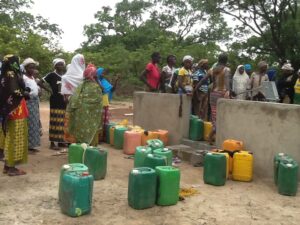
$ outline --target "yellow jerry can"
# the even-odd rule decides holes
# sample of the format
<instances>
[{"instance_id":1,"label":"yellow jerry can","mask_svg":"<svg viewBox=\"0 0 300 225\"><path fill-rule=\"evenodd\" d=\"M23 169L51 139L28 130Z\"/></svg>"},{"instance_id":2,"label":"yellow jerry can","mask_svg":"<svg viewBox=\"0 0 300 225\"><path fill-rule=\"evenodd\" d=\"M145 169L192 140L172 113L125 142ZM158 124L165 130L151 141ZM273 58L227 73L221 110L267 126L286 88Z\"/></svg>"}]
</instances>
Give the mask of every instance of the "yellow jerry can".
<instances>
[{"instance_id":1,"label":"yellow jerry can","mask_svg":"<svg viewBox=\"0 0 300 225\"><path fill-rule=\"evenodd\" d=\"M112 145L113 147L114 143L114 134L115 126L114 126L109 129L110 135L110 145Z\"/></svg>"},{"instance_id":2,"label":"yellow jerry can","mask_svg":"<svg viewBox=\"0 0 300 225\"><path fill-rule=\"evenodd\" d=\"M209 122L205 121L204 124L204 139L205 141L209 141L209 136L213 128L213 126L211 122Z\"/></svg>"},{"instance_id":3,"label":"yellow jerry can","mask_svg":"<svg viewBox=\"0 0 300 225\"><path fill-rule=\"evenodd\" d=\"M254 162L253 154L249 152L245 151L241 151L236 153L235 153L233 157L233 166L232 179L238 181L245 181L247 182L252 180L253 176L253 160Z\"/></svg>"}]
</instances>

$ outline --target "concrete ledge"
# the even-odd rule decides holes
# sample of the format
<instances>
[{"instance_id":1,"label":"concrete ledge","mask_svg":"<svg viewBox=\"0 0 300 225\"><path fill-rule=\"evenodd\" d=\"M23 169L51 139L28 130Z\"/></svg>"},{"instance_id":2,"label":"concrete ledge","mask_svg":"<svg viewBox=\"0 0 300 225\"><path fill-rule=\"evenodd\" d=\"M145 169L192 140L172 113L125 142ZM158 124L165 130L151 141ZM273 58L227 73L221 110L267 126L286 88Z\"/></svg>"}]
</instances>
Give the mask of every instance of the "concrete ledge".
<instances>
[{"instance_id":1,"label":"concrete ledge","mask_svg":"<svg viewBox=\"0 0 300 225\"><path fill-rule=\"evenodd\" d=\"M186 138L183 138L181 142L184 145L189 146L194 149L205 150L211 150L216 148L216 146L212 145L211 146L208 142L204 141L193 141Z\"/></svg>"}]
</instances>

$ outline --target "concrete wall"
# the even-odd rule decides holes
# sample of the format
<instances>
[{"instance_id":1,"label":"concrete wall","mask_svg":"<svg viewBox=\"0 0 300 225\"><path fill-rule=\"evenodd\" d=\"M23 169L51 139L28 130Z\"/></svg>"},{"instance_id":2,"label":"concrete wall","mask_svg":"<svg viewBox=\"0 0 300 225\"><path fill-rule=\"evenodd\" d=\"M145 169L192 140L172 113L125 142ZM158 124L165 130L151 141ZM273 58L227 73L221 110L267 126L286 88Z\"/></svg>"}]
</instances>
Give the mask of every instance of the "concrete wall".
<instances>
[{"instance_id":1,"label":"concrete wall","mask_svg":"<svg viewBox=\"0 0 300 225\"><path fill-rule=\"evenodd\" d=\"M169 131L169 144L180 144L182 137L188 137L189 127L189 117L190 113L191 105L190 97L184 95L183 98L182 112L182 116L180 119L179 114L180 99L179 95L173 94L152 93L144 92L134 92L134 98L133 102L134 114L133 121L134 125L138 125L147 130L160 129L165 129Z\"/></svg>"},{"instance_id":2,"label":"concrete wall","mask_svg":"<svg viewBox=\"0 0 300 225\"><path fill-rule=\"evenodd\" d=\"M264 177L269 177L273 176L273 158L276 153L283 152L290 154L300 163L300 106L294 105L271 103L244 101L222 99L218 102L217 127L217 146L220 147L224 139L235 139L244 141L246 149L254 153L254 170L257 175Z\"/></svg>"}]
</instances>

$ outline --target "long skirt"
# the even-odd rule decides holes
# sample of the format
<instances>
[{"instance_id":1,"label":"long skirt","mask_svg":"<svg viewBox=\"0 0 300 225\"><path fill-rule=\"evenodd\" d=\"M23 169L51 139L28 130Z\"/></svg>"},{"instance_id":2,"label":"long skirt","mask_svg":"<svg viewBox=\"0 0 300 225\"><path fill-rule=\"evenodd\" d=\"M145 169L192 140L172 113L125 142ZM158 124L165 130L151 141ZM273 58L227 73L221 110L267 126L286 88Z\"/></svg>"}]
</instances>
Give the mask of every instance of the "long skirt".
<instances>
[{"instance_id":1,"label":"long skirt","mask_svg":"<svg viewBox=\"0 0 300 225\"><path fill-rule=\"evenodd\" d=\"M28 110L29 110L28 125L28 129L29 149L32 149L36 147L40 146L40 132L41 126L40 122L39 103L39 98L37 97L31 97L31 99L26 101Z\"/></svg>"},{"instance_id":2,"label":"long skirt","mask_svg":"<svg viewBox=\"0 0 300 225\"><path fill-rule=\"evenodd\" d=\"M65 110L61 109L50 109L50 114L49 133L49 140L52 142L64 143L65 142L64 137L64 126Z\"/></svg>"},{"instance_id":3,"label":"long skirt","mask_svg":"<svg viewBox=\"0 0 300 225\"><path fill-rule=\"evenodd\" d=\"M216 126L217 110L217 103L218 99L223 98L224 98L225 94L225 92L223 91L212 91L210 94L210 101L211 113L211 117L213 126L213 130L216 131Z\"/></svg>"},{"instance_id":4,"label":"long skirt","mask_svg":"<svg viewBox=\"0 0 300 225\"><path fill-rule=\"evenodd\" d=\"M25 163L27 162L28 150L28 130L27 119L18 119L16 120L8 120L7 125L7 131L5 137L1 128L0 131L0 149L4 149L4 153L5 157L6 165L10 167L14 167L16 164Z\"/></svg>"},{"instance_id":5,"label":"long skirt","mask_svg":"<svg viewBox=\"0 0 300 225\"><path fill-rule=\"evenodd\" d=\"M69 118L70 116L68 112L65 112L64 121L64 141L68 143L76 143L76 138L72 135L70 134L68 130L69 122Z\"/></svg>"}]
</instances>

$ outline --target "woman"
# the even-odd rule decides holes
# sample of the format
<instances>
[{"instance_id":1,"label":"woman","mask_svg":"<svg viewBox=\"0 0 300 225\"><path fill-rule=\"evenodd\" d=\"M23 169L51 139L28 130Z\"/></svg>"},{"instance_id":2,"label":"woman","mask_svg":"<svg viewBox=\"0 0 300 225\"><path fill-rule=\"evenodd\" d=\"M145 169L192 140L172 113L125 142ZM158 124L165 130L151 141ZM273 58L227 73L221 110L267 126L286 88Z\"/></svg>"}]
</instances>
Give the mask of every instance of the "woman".
<instances>
[{"instance_id":1,"label":"woman","mask_svg":"<svg viewBox=\"0 0 300 225\"><path fill-rule=\"evenodd\" d=\"M27 124L28 110L26 106L26 102L24 98L29 98L28 88L26 92L26 90L24 82L20 71L19 58L12 55L6 55L4 58L1 70L0 81L0 116L2 120L2 126L0 130L0 149L4 150L5 162L3 173L11 176L24 175L27 173L15 167L19 163L27 163L28 147L28 129Z\"/></svg>"},{"instance_id":2,"label":"woman","mask_svg":"<svg viewBox=\"0 0 300 225\"><path fill-rule=\"evenodd\" d=\"M83 79L83 73L85 69L85 63L84 56L80 54L77 54L72 58L71 63L68 67L66 74L62 76L62 80L61 93L64 97L66 104L68 104L69 98L73 95L76 88L82 83ZM69 119L69 114L66 110L65 114L64 123L64 141L68 143L72 143L76 142L75 137L74 137L68 133Z\"/></svg>"},{"instance_id":3,"label":"woman","mask_svg":"<svg viewBox=\"0 0 300 225\"><path fill-rule=\"evenodd\" d=\"M261 91L257 90L261 85L263 81L269 81L268 75L266 73L268 68L268 64L264 61L262 61L258 63L258 71L253 73L251 77L251 81L252 96L252 100L257 101L265 101L265 97L263 93Z\"/></svg>"},{"instance_id":4,"label":"woman","mask_svg":"<svg viewBox=\"0 0 300 225\"><path fill-rule=\"evenodd\" d=\"M250 89L250 81L249 77L245 71L244 67L243 65L239 65L237 68L233 77L233 85L232 89L233 91L233 95L236 95L236 99L242 100L246 100L248 95L246 91Z\"/></svg>"},{"instance_id":5,"label":"woman","mask_svg":"<svg viewBox=\"0 0 300 225\"><path fill-rule=\"evenodd\" d=\"M167 65L163 67L161 75L161 91L164 93L173 93L171 83L172 77L175 71L176 59L177 58L173 55L169 55L167 58Z\"/></svg>"},{"instance_id":6,"label":"woman","mask_svg":"<svg viewBox=\"0 0 300 225\"><path fill-rule=\"evenodd\" d=\"M284 103L282 102L293 104L294 96L294 88L297 78L294 73L294 69L290 63L286 63L282 66L281 71L282 69L282 76L277 82L277 86L278 92L280 99L280 103Z\"/></svg>"},{"instance_id":7,"label":"woman","mask_svg":"<svg viewBox=\"0 0 300 225\"><path fill-rule=\"evenodd\" d=\"M68 132L75 137L76 142L81 143L86 143L92 145L98 145L98 132L100 131L102 123L102 91L97 81L97 71L94 65L90 64L84 72L84 78L83 83L79 85L76 89L75 93L71 97L69 103L67 107L67 111L70 115L69 117Z\"/></svg>"},{"instance_id":8,"label":"woman","mask_svg":"<svg viewBox=\"0 0 300 225\"><path fill-rule=\"evenodd\" d=\"M60 93L61 89L61 83L62 77L65 72L65 60L63 59L57 58L53 60L54 71L47 74L41 81L40 86L51 92L50 101L50 112L49 131L50 149L59 150L59 147L65 147L64 142L64 133L63 129L64 125L64 120L66 105L63 95ZM45 82L50 85L51 90L47 89L44 85ZM58 146L55 145L55 142L57 142Z\"/></svg>"},{"instance_id":9,"label":"woman","mask_svg":"<svg viewBox=\"0 0 300 225\"><path fill-rule=\"evenodd\" d=\"M186 94L191 95L193 90L192 83L192 74L191 69L194 58L188 55L183 57L183 66L178 72L178 81L177 85L179 90L179 94Z\"/></svg>"},{"instance_id":10,"label":"woman","mask_svg":"<svg viewBox=\"0 0 300 225\"><path fill-rule=\"evenodd\" d=\"M106 132L105 126L109 124L109 104L112 99L113 92L114 92L117 86L117 83L119 79L118 75L117 78L115 81L114 85L113 85L105 78L106 72L107 71L103 68L98 68L97 71L97 80L102 90L103 94L103 98L102 102L103 106L102 116L103 124L102 134L100 134L101 138L99 139L103 140L106 136L105 130Z\"/></svg>"},{"instance_id":11,"label":"woman","mask_svg":"<svg viewBox=\"0 0 300 225\"><path fill-rule=\"evenodd\" d=\"M29 146L29 151L33 152L34 153L39 151L35 148L40 146L40 128L41 130L39 107L39 88L35 79L35 74L36 66L39 64L31 58L26 58L22 64L23 65L25 70L25 74L23 76L24 81L26 87L30 88L30 98L26 100L27 105L29 112L28 122Z\"/></svg>"},{"instance_id":12,"label":"woman","mask_svg":"<svg viewBox=\"0 0 300 225\"><path fill-rule=\"evenodd\" d=\"M202 84L199 88L200 89L195 89L193 96L192 103L192 113L200 118L205 121L209 120L208 119L208 92L209 80L208 80ZM201 59L198 64L195 72L193 75L193 84L195 88L199 82L205 77L206 77L208 68L208 60L206 59Z\"/></svg>"},{"instance_id":13,"label":"woman","mask_svg":"<svg viewBox=\"0 0 300 225\"><path fill-rule=\"evenodd\" d=\"M213 68L209 70L207 76L200 81L197 85L196 90L205 82L210 78L212 82L212 89L210 93L210 97L211 117L213 125L213 129L210 135L209 136L209 141L211 145L213 142L214 136L216 132L216 128L217 108L217 103L219 99L224 98L229 98L230 96L230 80L231 72L229 68L227 66L228 58L227 54L223 53L221 54L220 54L218 58L218 63L214 64Z\"/></svg>"},{"instance_id":14,"label":"woman","mask_svg":"<svg viewBox=\"0 0 300 225\"><path fill-rule=\"evenodd\" d=\"M295 92L294 97L294 104L296 104L300 105L300 68L297 73L298 77L294 87Z\"/></svg>"}]
</instances>

